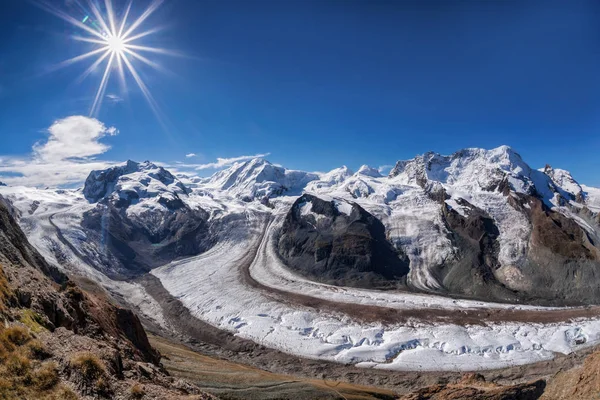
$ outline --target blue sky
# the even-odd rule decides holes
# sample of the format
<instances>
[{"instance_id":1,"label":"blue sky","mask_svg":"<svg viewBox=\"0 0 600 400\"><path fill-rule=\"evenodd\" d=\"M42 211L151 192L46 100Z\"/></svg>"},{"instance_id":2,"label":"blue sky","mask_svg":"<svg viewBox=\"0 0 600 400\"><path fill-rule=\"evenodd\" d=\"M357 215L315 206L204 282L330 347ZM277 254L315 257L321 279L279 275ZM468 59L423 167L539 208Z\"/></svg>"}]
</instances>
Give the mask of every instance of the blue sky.
<instances>
[{"instance_id":1,"label":"blue sky","mask_svg":"<svg viewBox=\"0 0 600 400\"><path fill-rule=\"evenodd\" d=\"M76 156L97 158L92 164L130 159L206 164L222 158L269 153L268 159L290 168L325 171L344 164L356 170L361 164L386 165L431 150L446 154L465 147L489 148L504 144L514 147L533 168L548 164L570 170L581 183L600 186L600 27L600 4L596 1L368 1L231 1L167 0L144 23L143 28L166 27L141 42L185 53L185 58L145 53L169 72L156 71L140 63L135 64L161 108L165 124L160 124L130 76L127 80L127 96L112 75L103 104L97 117L105 127L71 124L55 126L56 133L72 127L92 131L92 142L104 144L96 154L81 152ZM93 62L93 58L53 72L50 67L93 48L93 44L74 41L70 36L83 32L29 2L18 0L4 0L0 18L0 157L5 162L35 162L46 139L52 123L74 115L87 115L104 69L100 68L81 82L74 81ZM72 0L52 0L52 4L81 20L86 15ZM151 2L134 0L131 15L139 15ZM127 2L112 0L118 15ZM108 127L118 128L119 135L109 134ZM215 170L206 168L199 173L208 174Z\"/></svg>"}]
</instances>

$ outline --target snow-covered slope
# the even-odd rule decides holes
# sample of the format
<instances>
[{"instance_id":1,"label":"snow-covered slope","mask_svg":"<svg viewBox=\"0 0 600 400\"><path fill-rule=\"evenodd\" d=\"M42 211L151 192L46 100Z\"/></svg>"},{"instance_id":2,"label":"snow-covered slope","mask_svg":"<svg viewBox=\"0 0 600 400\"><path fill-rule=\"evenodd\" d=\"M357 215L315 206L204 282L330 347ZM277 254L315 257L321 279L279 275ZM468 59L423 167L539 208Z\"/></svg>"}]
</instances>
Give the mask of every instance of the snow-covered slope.
<instances>
[{"instance_id":1,"label":"snow-covered slope","mask_svg":"<svg viewBox=\"0 0 600 400\"><path fill-rule=\"evenodd\" d=\"M597 212L600 212L600 188L596 188L582 185L582 189L584 193L586 205L591 209Z\"/></svg>"},{"instance_id":2,"label":"snow-covered slope","mask_svg":"<svg viewBox=\"0 0 600 400\"><path fill-rule=\"evenodd\" d=\"M569 301L600 303L600 284L595 272L600 266L600 190L580 185L567 171L551 168L533 169L511 148L504 146L491 150L465 149L448 156L430 153L397 163L389 175L384 177L375 169L364 165L355 173L344 166L327 173L294 172L259 159L237 164L208 178L176 176L150 162L131 162L91 174L82 190L42 190L0 186L0 192L19 211L20 223L32 242L51 262L77 274L89 276L154 314L157 307L139 286L114 280L151 271L197 318L250 339L303 356L353 363L376 368L437 368L432 364L418 365L424 353L444 369L488 368L552 358L552 351L571 351L582 343L593 344L600 340L594 332L598 320L532 325L500 324L478 329L449 321L447 325L434 326L425 320L393 325L364 321L345 311L321 313L310 307L293 305L298 296L353 305L405 310L423 307L452 310L523 307L485 303L481 299L511 301L538 300L563 305ZM326 253L335 255L335 270L344 270L344 263L360 272L371 243L393 245L399 257L408 258L408 275L402 274L398 286L427 293L390 292L325 285L310 273L312 282L295 273ZM359 206L366 211L362 217L378 219L384 232L366 239L354 224ZM309 246L300 240L284 255L300 260L283 264L279 238L303 238L302 234L315 239ZM333 205L333 216L320 225L324 212L313 209L312 203ZM300 230L284 222L291 212L298 212L305 221ZM302 194L310 194L319 200L293 205ZM480 300L451 300L445 297L448 293ZM250 264L250 276L240 280L240 269ZM250 287L244 282L250 278L259 281ZM275 296L263 293L270 290L277 291Z\"/></svg>"},{"instance_id":3,"label":"snow-covered slope","mask_svg":"<svg viewBox=\"0 0 600 400\"><path fill-rule=\"evenodd\" d=\"M255 159L242 163L237 163L228 169L218 172L211 177L198 184L201 189L225 192L229 195L247 200L260 199L260 200L282 195L299 195L308 182L318 179L317 174L285 169L274 165L263 159Z\"/></svg>"}]
</instances>

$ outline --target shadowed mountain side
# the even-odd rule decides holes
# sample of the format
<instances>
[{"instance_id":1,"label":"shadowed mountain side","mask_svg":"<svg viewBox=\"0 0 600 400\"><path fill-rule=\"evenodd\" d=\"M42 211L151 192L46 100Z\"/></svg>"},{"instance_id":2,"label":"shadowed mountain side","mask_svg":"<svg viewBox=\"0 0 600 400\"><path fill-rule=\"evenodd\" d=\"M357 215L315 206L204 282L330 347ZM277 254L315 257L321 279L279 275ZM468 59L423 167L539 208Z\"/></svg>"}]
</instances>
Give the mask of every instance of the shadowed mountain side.
<instances>
[{"instance_id":1,"label":"shadowed mountain side","mask_svg":"<svg viewBox=\"0 0 600 400\"><path fill-rule=\"evenodd\" d=\"M348 286L381 287L395 285L408 274L408 259L402 253L395 251L386 238L383 224L357 204L343 201L326 201L307 193L297 199L288 213L280 233L279 244L280 255L292 269L304 275L322 282Z\"/></svg>"}]
</instances>

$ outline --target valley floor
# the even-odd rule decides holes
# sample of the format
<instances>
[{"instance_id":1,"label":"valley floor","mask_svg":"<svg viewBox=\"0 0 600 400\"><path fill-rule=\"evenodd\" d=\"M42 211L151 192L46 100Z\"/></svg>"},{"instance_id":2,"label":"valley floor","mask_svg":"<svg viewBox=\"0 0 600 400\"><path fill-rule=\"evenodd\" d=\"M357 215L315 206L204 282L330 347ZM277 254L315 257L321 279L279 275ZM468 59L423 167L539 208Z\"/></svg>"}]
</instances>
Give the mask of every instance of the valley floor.
<instances>
[{"instance_id":1,"label":"valley floor","mask_svg":"<svg viewBox=\"0 0 600 400\"><path fill-rule=\"evenodd\" d=\"M391 390L320 379L312 379L296 377L268 372L252 367L197 353L184 346L158 336L150 335L151 344L163 355L162 362L172 376L183 378L194 383L203 390L216 395L223 399L309 399L307 398L360 400L375 399L392 399L397 397L397 393Z\"/></svg>"}]
</instances>

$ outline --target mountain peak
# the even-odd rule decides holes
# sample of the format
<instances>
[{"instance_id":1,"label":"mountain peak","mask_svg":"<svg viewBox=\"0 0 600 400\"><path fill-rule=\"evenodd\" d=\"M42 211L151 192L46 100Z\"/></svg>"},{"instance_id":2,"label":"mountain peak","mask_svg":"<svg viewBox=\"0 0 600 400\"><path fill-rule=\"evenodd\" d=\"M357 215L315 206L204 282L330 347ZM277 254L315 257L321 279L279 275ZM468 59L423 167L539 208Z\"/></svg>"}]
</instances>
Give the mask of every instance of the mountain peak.
<instances>
[{"instance_id":1,"label":"mountain peak","mask_svg":"<svg viewBox=\"0 0 600 400\"><path fill-rule=\"evenodd\" d=\"M430 181L436 181L446 185L461 187L466 190L482 190L487 191L497 189L504 178L508 175L516 178L510 181L519 186L518 191L530 191L532 184L529 178L532 170L522 159L520 155L509 146L501 146L490 150L479 148L466 148L458 151L449 156L445 156L433 152L429 152L409 160L398 161L390 173L390 178L396 178L403 184L423 186Z\"/></svg>"},{"instance_id":2,"label":"mountain peak","mask_svg":"<svg viewBox=\"0 0 600 400\"><path fill-rule=\"evenodd\" d=\"M97 202L103 198L107 197L116 192L120 195L127 193L132 194L135 198L148 197L152 197L164 192L170 192L180 194L185 194L189 193L189 189L173 175L167 170L149 161L140 163L130 160L126 161L128 162L110 167L104 170L96 170L91 172L86 180L83 190L83 194L89 202Z\"/></svg>"},{"instance_id":3,"label":"mountain peak","mask_svg":"<svg viewBox=\"0 0 600 400\"><path fill-rule=\"evenodd\" d=\"M318 175L300 171L288 170L280 166L277 166L262 158L256 158L243 162L239 162L224 170L218 172L211 176L206 185L206 187L223 191L227 191L231 194L237 197L250 200L257 198L268 198L286 193L299 193L309 181L317 179Z\"/></svg>"},{"instance_id":4,"label":"mountain peak","mask_svg":"<svg viewBox=\"0 0 600 400\"><path fill-rule=\"evenodd\" d=\"M362 165L359 169L357 173L359 175L363 175L373 177L382 177L382 176L378 169L371 167L367 165Z\"/></svg>"}]
</instances>

